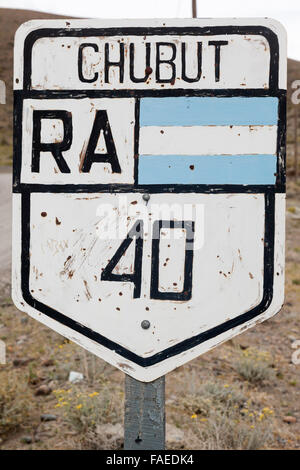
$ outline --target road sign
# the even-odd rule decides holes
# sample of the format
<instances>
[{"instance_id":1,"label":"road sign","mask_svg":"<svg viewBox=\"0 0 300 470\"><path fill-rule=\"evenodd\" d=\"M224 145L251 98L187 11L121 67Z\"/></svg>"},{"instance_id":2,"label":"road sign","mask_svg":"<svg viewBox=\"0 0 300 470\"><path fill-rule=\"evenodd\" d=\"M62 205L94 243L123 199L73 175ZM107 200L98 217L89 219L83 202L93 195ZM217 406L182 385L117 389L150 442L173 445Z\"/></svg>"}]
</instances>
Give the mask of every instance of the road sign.
<instances>
[{"instance_id":1,"label":"road sign","mask_svg":"<svg viewBox=\"0 0 300 470\"><path fill-rule=\"evenodd\" d=\"M283 28L275 20L259 19L179 20L108 20L32 21L23 25L16 34L14 79L15 99L13 299L18 308L104 359L138 380L151 381L278 312L283 302L284 258L286 40Z\"/></svg>"}]
</instances>

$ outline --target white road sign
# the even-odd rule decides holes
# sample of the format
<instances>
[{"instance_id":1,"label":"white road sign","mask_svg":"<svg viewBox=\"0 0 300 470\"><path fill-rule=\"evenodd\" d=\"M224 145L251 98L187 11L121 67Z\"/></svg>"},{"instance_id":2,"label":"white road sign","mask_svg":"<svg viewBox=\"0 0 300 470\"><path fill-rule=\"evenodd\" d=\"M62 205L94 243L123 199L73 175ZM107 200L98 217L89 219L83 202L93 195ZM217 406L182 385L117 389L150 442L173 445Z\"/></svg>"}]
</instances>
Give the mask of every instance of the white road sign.
<instances>
[{"instance_id":1,"label":"white road sign","mask_svg":"<svg viewBox=\"0 0 300 470\"><path fill-rule=\"evenodd\" d=\"M15 99L14 117L15 135L14 161L13 298L17 307L140 381L152 381L279 311L283 301L284 267L285 155L286 38L283 28L274 19L187 19L181 20L108 20L32 21L23 25L16 34L14 77Z\"/></svg>"}]
</instances>

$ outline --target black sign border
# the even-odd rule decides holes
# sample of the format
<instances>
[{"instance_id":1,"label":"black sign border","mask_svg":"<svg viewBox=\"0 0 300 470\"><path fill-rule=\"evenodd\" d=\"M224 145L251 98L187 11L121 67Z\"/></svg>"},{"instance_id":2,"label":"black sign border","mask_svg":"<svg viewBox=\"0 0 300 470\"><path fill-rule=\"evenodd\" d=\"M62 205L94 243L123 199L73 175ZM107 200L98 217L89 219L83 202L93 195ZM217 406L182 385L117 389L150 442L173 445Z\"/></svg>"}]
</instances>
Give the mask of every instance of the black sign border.
<instances>
[{"instance_id":1,"label":"black sign border","mask_svg":"<svg viewBox=\"0 0 300 470\"><path fill-rule=\"evenodd\" d=\"M273 297L275 220L275 193L285 193L285 126L286 90L278 90L279 48L277 35L268 28L261 26L209 26L203 28L199 27L177 28L150 28L56 29L45 28L33 31L26 37L24 45L24 90L15 90L14 113L14 173L13 192L22 194L21 207L21 288L24 301L34 309L103 346L124 358L142 367L149 367L177 355L243 324L262 314L271 304ZM179 343L149 357L145 358L138 355L35 299L29 290L30 264L30 192L113 192L150 192L159 193L163 192L236 193L263 193L265 202L264 267L264 275L263 298L259 304L249 311L195 336ZM188 188L184 185L174 185L170 188L163 185L144 186L118 185L92 185L40 185L20 183L22 128L22 103L25 98L81 98L87 96L100 96L120 97L125 96L136 97L136 122L137 124L139 96L275 96L279 98L277 153L277 177L275 186L254 186L224 185L213 186L209 185L196 185ZM42 37L83 36L152 35L160 34L195 35L240 34L259 34L267 38L270 45L270 64L269 89L235 90L144 90L119 90L115 92L88 91L80 92L73 90L59 91L47 90L41 91L31 90L31 64L32 48L35 41ZM135 131L135 146L138 146L138 130Z\"/></svg>"}]
</instances>

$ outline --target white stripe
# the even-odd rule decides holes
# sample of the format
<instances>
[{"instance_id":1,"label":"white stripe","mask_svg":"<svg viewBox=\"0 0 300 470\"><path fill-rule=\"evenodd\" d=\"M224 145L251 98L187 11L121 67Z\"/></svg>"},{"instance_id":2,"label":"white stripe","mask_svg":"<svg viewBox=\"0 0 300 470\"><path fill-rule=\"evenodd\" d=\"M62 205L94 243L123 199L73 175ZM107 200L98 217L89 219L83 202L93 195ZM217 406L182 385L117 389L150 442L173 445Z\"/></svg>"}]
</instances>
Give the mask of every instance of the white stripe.
<instances>
[{"instance_id":1,"label":"white stripe","mask_svg":"<svg viewBox=\"0 0 300 470\"><path fill-rule=\"evenodd\" d=\"M140 128L140 132L139 153L146 155L234 155L243 154L247 155L252 154L276 154L277 130L277 126L198 126L184 127L170 126L166 127L158 126L146 126Z\"/></svg>"}]
</instances>

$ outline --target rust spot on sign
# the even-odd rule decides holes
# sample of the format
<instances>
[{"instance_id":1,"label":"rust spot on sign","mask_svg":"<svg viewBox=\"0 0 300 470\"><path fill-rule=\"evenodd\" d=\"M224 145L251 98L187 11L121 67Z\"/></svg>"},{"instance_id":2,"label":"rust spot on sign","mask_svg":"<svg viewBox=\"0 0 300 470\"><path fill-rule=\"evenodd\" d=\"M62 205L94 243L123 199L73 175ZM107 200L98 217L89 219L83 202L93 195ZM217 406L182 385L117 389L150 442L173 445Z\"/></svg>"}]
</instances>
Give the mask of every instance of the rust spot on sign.
<instances>
[{"instance_id":1,"label":"rust spot on sign","mask_svg":"<svg viewBox=\"0 0 300 470\"><path fill-rule=\"evenodd\" d=\"M80 159L79 168L79 172L82 172L82 168L84 161L87 147L87 143L85 141L82 148L82 149L80 153Z\"/></svg>"},{"instance_id":2,"label":"rust spot on sign","mask_svg":"<svg viewBox=\"0 0 300 470\"><path fill-rule=\"evenodd\" d=\"M82 281L84 282L85 289L85 293L87 300L90 300L92 298L91 294L89 290L88 284L86 280Z\"/></svg>"},{"instance_id":3,"label":"rust spot on sign","mask_svg":"<svg viewBox=\"0 0 300 470\"><path fill-rule=\"evenodd\" d=\"M117 366L124 370L125 369L130 370L134 370L132 367L125 363L120 363L116 364L119 365Z\"/></svg>"}]
</instances>

